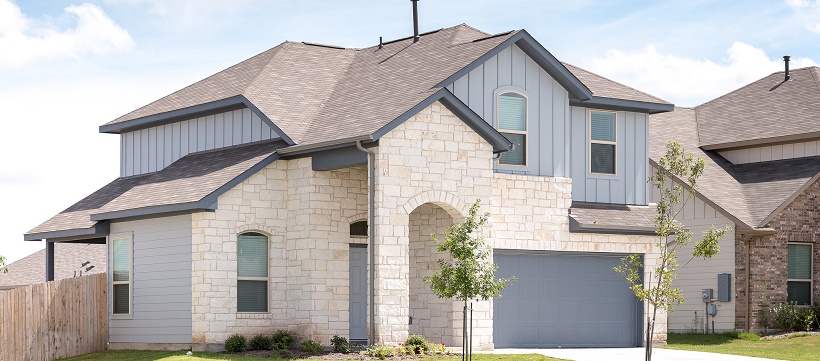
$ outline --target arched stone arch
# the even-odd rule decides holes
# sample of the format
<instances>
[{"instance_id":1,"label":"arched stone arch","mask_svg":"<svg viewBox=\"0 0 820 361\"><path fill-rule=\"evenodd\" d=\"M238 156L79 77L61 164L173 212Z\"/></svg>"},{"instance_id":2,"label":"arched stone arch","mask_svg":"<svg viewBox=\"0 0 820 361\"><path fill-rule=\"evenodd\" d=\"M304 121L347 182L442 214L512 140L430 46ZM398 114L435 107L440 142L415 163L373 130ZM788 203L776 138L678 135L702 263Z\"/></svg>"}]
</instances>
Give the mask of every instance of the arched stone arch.
<instances>
[{"instance_id":1,"label":"arched stone arch","mask_svg":"<svg viewBox=\"0 0 820 361\"><path fill-rule=\"evenodd\" d=\"M347 225L359 221L368 221L369 223L368 217L368 213L366 212L362 212L347 218L346 226Z\"/></svg>"},{"instance_id":2,"label":"arched stone arch","mask_svg":"<svg viewBox=\"0 0 820 361\"><path fill-rule=\"evenodd\" d=\"M253 231L258 232L264 234L269 237L273 236L276 233L272 229L266 226L258 224L245 224L236 228L235 234L238 235L244 233Z\"/></svg>"},{"instance_id":3,"label":"arched stone arch","mask_svg":"<svg viewBox=\"0 0 820 361\"><path fill-rule=\"evenodd\" d=\"M469 205L458 196L450 192L429 190L410 198L403 206L403 208L408 215L412 213L418 207L426 203L432 203L442 208L456 221L460 221L465 217L469 210Z\"/></svg>"}]
</instances>

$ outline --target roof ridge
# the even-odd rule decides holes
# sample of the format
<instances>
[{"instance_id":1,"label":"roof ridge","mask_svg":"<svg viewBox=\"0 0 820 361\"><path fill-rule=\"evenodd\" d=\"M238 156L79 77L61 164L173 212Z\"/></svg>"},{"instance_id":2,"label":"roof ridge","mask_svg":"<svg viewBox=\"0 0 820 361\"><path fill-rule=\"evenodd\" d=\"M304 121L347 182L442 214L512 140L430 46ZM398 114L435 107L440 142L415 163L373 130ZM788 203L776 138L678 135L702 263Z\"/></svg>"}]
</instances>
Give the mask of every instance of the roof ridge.
<instances>
[{"instance_id":1,"label":"roof ridge","mask_svg":"<svg viewBox=\"0 0 820 361\"><path fill-rule=\"evenodd\" d=\"M812 67L809 67L807 68L811 68L809 72L815 84L815 86L818 90L818 93L820 93L820 84L818 84L818 80L816 75L815 77L815 68L818 69L820 69L820 68L817 67L816 66Z\"/></svg>"},{"instance_id":2,"label":"roof ridge","mask_svg":"<svg viewBox=\"0 0 820 361\"><path fill-rule=\"evenodd\" d=\"M471 26L465 23L462 23L453 27L463 26L471 29L484 34L489 35L491 34L477 28Z\"/></svg>"},{"instance_id":3,"label":"roof ridge","mask_svg":"<svg viewBox=\"0 0 820 361\"><path fill-rule=\"evenodd\" d=\"M352 55L349 60L343 69L333 83L333 86L329 90L326 95L312 113L307 119L309 119L297 137L291 137L295 142L299 143L302 137L309 128L315 119L315 115L322 109L333 93L333 92L338 85L340 80L344 78L345 75L350 67L354 62L356 58L356 55Z\"/></svg>"},{"instance_id":4,"label":"roof ridge","mask_svg":"<svg viewBox=\"0 0 820 361\"><path fill-rule=\"evenodd\" d=\"M630 89L637 92L660 101L667 104L673 104L666 100L645 92L630 86L598 74L581 67L559 60L562 64L566 66L568 65L575 68L582 70L594 76L617 84Z\"/></svg>"},{"instance_id":5,"label":"roof ridge","mask_svg":"<svg viewBox=\"0 0 820 361\"><path fill-rule=\"evenodd\" d=\"M515 29L499 33L493 34L489 34L486 36L475 39L450 44L448 47L453 47L461 45L469 44L482 41L504 36L508 35L512 35L521 29Z\"/></svg>"},{"instance_id":6,"label":"roof ridge","mask_svg":"<svg viewBox=\"0 0 820 361\"><path fill-rule=\"evenodd\" d=\"M268 70L274 65L278 63L278 62L284 54L284 52L293 46L294 42L286 41L279 45L286 45L281 50L277 52L257 74L256 77L245 86L241 93L242 96L245 97L245 93L250 89L257 84L265 77L263 76L269 74Z\"/></svg>"}]
</instances>

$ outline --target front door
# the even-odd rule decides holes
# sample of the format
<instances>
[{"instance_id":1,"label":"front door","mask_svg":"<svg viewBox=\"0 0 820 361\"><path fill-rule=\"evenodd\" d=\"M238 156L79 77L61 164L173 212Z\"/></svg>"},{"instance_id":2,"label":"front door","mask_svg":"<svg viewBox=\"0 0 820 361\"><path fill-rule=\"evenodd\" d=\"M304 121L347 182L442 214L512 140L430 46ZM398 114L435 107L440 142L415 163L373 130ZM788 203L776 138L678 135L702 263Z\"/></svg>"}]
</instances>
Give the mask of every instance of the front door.
<instances>
[{"instance_id":1,"label":"front door","mask_svg":"<svg viewBox=\"0 0 820 361\"><path fill-rule=\"evenodd\" d=\"M349 337L351 342L367 342L367 336L367 247L364 245L352 245L350 247L349 283L350 294L349 295Z\"/></svg>"}]
</instances>

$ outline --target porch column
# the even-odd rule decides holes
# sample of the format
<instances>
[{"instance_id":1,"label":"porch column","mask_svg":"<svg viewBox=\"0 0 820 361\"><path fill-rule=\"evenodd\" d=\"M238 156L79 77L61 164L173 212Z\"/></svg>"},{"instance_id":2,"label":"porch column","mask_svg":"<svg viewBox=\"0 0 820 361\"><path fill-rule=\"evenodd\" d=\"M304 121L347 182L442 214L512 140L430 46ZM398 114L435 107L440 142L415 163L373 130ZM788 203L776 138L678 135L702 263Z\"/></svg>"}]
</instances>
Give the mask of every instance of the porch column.
<instances>
[{"instance_id":1,"label":"porch column","mask_svg":"<svg viewBox=\"0 0 820 361\"><path fill-rule=\"evenodd\" d=\"M46 282L54 280L54 242L46 240L46 248L45 246L46 253L45 268Z\"/></svg>"}]
</instances>

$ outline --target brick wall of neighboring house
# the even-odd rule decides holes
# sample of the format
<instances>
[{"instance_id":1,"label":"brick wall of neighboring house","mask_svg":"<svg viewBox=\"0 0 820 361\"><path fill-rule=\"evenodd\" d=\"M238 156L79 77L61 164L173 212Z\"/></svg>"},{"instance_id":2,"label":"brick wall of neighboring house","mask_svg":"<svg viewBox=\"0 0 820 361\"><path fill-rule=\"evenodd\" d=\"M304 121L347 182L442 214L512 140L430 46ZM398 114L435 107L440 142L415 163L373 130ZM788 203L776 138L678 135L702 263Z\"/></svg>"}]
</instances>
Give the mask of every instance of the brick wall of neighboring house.
<instances>
[{"instance_id":1,"label":"brick wall of neighboring house","mask_svg":"<svg viewBox=\"0 0 820 361\"><path fill-rule=\"evenodd\" d=\"M751 329L763 329L759 316L766 295L771 306L787 301L788 254L788 242L813 243L813 293L815 301L820 300L820 179L811 185L797 197L768 224L776 230L776 234L764 237L758 237L738 234L736 238L736 296L738 301L736 309L736 325L738 329L746 329L746 280L747 248L750 244L749 253L750 305L749 312Z\"/></svg>"}]
</instances>

